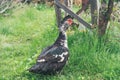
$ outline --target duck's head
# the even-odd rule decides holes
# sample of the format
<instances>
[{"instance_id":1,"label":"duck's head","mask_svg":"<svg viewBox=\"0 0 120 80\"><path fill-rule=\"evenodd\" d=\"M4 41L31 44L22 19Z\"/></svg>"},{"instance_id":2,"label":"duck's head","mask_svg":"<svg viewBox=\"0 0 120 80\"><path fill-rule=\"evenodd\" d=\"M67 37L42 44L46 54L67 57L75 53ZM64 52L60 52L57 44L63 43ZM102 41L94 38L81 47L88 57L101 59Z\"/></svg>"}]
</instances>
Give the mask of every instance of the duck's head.
<instances>
[{"instance_id":1,"label":"duck's head","mask_svg":"<svg viewBox=\"0 0 120 80\"><path fill-rule=\"evenodd\" d=\"M60 31L66 31L69 27L70 26L72 25L73 21L73 17L72 17L69 15L65 17L61 22L61 24L59 28L60 28Z\"/></svg>"}]
</instances>

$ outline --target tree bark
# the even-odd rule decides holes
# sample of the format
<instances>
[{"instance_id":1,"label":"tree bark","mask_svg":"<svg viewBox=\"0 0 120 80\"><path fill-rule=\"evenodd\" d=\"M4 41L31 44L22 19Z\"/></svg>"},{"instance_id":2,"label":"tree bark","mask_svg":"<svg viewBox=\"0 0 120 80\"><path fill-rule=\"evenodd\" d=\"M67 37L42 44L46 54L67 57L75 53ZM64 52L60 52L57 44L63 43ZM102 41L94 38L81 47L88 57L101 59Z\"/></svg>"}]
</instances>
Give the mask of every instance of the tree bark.
<instances>
[{"instance_id":1,"label":"tree bark","mask_svg":"<svg viewBox=\"0 0 120 80\"><path fill-rule=\"evenodd\" d=\"M80 0L82 5L81 9L76 12L77 15L79 15L88 8L88 7L90 3L90 1L88 0Z\"/></svg>"},{"instance_id":2,"label":"tree bark","mask_svg":"<svg viewBox=\"0 0 120 80\"><path fill-rule=\"evenodd\" d=\"M99 37L100 36L103 36L106 32L106 30L108 22L110 19L111 14L113 10L113 6L114 0L109 0L107 8L106 6L101 6L99 18L98 32Z\"/></svg>"},{"instance_id":3,"label":"tree bark","mask_svg":"<svg viewBox=\"0 0 120 80\"><path fill-rule=\"evenodd\" d=\"M100 6L99 8L100 4L99 6L99 0L90 0L91 10L91 17L92 23L91 21L92 25L93 28L97 26L99 22L99 12Z\"/></svg>"}]
</instances>

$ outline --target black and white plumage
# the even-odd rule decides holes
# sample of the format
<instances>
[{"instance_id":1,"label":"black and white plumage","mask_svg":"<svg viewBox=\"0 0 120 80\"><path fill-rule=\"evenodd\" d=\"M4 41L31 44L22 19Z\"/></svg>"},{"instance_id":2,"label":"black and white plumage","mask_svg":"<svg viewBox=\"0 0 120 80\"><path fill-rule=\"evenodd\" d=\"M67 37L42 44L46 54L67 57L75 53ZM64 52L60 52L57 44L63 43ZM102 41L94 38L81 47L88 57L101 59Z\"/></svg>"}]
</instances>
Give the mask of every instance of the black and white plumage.
<instances>
[{"instance_id":1,"label":"black and white plumage","mask_svg":"<svg viewBox=\"0 0 120 80\"><path fill-rule=\"evenodd\" d=\"M37 73L48 74L52 74L58 72L60 72L66 63L67 59L68 61L69 52L67 44L67 38L66 31L71 24L72 24L72 20L71 16L66 16L61 22L61 24L59 28L60 30L59 35L57 39L54 44L50 46L43 50L39 56L38 57L36 64L29 69L29 72Z\"/></svg>"}]
</instances>

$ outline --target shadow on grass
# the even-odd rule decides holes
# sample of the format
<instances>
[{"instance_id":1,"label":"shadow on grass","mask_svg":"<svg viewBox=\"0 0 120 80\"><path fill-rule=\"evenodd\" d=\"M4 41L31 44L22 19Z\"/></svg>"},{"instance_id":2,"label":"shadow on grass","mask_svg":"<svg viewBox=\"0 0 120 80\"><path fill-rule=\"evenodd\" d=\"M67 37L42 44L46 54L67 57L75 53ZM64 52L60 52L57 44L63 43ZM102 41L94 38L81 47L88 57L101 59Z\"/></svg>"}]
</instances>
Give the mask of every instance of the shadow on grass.
<instances>
[{"instance_id":1,"label":"shadow on grass","mask_svg":"<svg viewBox=\"0 0 120 80\"><path fill-rule=\"evenodd\" d=\"M68 65L66 66L65 66L63 70L59 73L49 75L39 74L31 73L28 71L24 71L18 76L22 79L19 80L25 80L23 79L28 80L61 80L61 78L65 78L63 79L67 80L70 75L72 75L73 72L74 74L74 70L71 71L71 68L67 66L70 66ZM16 77L15 75L14 77Z\"/></svg>"},{"instance_id":2,"label":"shadow on grass","mask_svg":"<svg viewBox=\"0 0 120 80\"><path fill-rule=\"evenodd\" d=\"M21 75L21 78L26 78L28 80L46 80L50 79L50 75L37 74L27 72L23 72Z\"/></svg>"}]
</instances>

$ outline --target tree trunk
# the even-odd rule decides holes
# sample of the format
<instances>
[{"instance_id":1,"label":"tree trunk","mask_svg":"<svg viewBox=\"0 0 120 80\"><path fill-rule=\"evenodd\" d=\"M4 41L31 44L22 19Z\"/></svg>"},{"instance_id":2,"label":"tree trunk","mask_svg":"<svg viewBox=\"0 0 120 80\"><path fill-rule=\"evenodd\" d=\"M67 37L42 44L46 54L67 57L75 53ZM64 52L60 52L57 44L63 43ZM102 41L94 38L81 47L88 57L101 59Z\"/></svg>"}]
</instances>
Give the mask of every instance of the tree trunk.
<instances>
[{"instance_id":1,"label":"tree trunk","mask_svg":"<svg viewBox=\"0 0 120 80\"><path fill-rule=\"evenodd\" d=\"M99 6L99 0L90 0L91 8L91 17L92 23L91 21L92 25L93 28L97 26L99 22L99 8L100 4Z\"/></svg>"},{"instance_id":2,"label":"tree trunk","mask_svg":"<svg viewBox=\"0 0 120 80\"><path fill-rule=\"evenodd\" d=\"M110 19L111 14L113 10L113 6L114 0L109 0L107 8L106 6L101 6L99 18L99 22L98 29L98 34L99 36L103 36L105 34L108 22Z\"/></svg>"},{"instance_id":3,"label":"tree trunk","mask_svg":"<svg viewBox=\"0 0 120 80\"><path fill-rule=\"evenodd\" d=\"M83 11L87 10L88 6L89 6L90 2L89 0L78 0L81 1L82 6L81 9L76 12L77 15L80 15Z\"/></svg>"}]
</instances>

